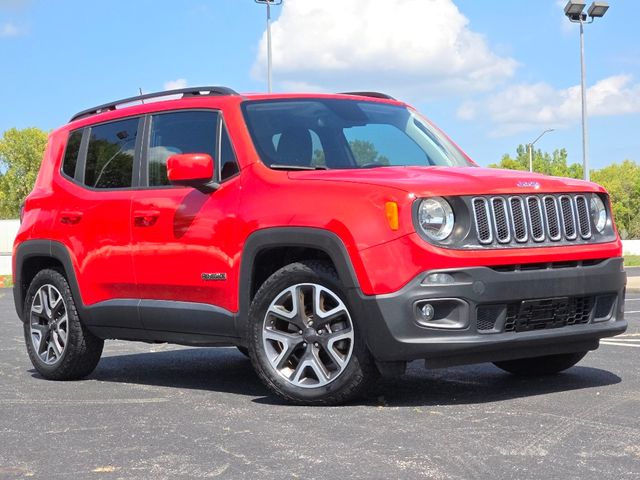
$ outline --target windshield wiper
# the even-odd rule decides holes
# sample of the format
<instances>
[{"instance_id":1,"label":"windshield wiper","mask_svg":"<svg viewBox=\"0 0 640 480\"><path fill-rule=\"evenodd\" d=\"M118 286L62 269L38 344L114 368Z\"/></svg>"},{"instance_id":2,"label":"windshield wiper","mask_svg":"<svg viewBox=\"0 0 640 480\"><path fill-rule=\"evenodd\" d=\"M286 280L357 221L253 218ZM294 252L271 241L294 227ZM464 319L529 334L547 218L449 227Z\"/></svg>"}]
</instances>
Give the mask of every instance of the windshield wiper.
<instances>
[{"instance_id":1,"label":"windshield wiper","mask_svg":"<svg viewBox=\"0 0 640 480\"><path fill-rule=\"evenodd\" d=\"M274 164L270 164L270 168L278 170L328 170L328 167L319 165L315 166L292 165Z\"/></svg>"}]
</instances>

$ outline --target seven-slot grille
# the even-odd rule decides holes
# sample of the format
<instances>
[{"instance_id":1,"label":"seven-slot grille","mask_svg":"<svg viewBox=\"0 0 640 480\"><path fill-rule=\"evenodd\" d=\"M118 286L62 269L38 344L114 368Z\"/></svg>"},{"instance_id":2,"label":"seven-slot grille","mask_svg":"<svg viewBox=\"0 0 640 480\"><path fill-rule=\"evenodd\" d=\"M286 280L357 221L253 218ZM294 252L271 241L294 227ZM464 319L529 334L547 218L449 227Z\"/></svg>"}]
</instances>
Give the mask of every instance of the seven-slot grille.
<instances>
[{"instance_id":1,"label":"seven-slot grille","mask_svg":"<svg viewBox=\"0 0 640 480\"><path fill-rule=\"evenodd\" d=\"M559 195L536 195L477 197L472 198L472 208L478 242L484 245L495 243L501 244L534 242L538 243L547 241L556 242L563 240L575 240L579 237L585 240L590 239L592 235L589 207L589 202L583 194L563 194Z\"/></svg>"}]
</instances>

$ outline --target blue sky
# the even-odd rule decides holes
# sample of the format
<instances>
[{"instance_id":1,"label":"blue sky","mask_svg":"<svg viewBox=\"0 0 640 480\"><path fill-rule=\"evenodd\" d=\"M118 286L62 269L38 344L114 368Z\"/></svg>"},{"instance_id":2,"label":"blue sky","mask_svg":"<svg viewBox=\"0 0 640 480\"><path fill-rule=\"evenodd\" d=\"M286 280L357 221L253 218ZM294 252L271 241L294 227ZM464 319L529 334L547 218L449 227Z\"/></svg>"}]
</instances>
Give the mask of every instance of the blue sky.
<instances>
[{"instance_id":1,"label":"blue sky","mask_svg":"<svg viewBox=\"0 0 640 480\"><path fill-rule=\"evenodd\" d=\"M411 103L437 123L481 165L497 161L505 153L513 153L518 144L532 141L545 128L556 128L536 145L544 150L567 147L570 162L582 161L578 89L580 76L578 28L563 17L561 0L329 0L284 0L284 6L274 8L274 79L276 91L304 90L333 91L352 89L383 90ZM136 94L139 87L148 92L175 85L226 85L242 92L265 91L264 54L265 8L249 0L184 0L180 2L138 0L101 2L25 0L0 0L0 130L35 126L48 130L65 123L74 112L102 103ZM589 93L591 166L597 168L629 158L640 162L640 37L632 19L640 17L640 1L612 0L606 16L585 28Z\"/></svg>"}]
</instances>

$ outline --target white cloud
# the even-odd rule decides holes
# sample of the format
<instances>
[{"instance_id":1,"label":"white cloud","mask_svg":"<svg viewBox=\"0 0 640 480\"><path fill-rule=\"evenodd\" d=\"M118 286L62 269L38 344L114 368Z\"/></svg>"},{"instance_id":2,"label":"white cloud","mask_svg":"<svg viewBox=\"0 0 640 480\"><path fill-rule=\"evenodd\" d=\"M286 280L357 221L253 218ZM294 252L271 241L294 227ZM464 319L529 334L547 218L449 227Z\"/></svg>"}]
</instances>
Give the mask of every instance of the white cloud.
<instances>
[{"instance_id":1,"label":"white cloud","mask_svg":"<svg viewBox=\"0 0 640 480\"><path fill-rule=\"evenodd\" d=\"M165 90L169 90L186 88L188 85L187 79L180 78L178 79L172 80L165 82L163 86Z\"/></svg>"},{"instance_id":2,"label":"white cloud","mask_svg":"<svg viewBox=\"0 0 640 480\"><path fill-rule=\"evenodd\" d=\"M11 23L5 23L0 26L0 38L16 37L22 34L24 32L20 28L15 25Z\"/></svg>"},{"instance_id":3,"label":"white cloud","mask_svg":"<svg viewBox=\"0 0 640 480\"><path fill-rule=\"evenodd\" d=\"M541 128L563 128L578 122L581 115L581 94L579 85L563 89L556 89L545 83L514 85L481 101L464 103L458 110L458 117L464 120L491 120L495 125L492 136L506 136L523 131ZM587 109L589 117L640 113L640 83L634 83L631 75L618 75L602 79L587 89Z\"/></svg>"},{"instance_id":4,"label":"white cloud","mask_svg":"<svg viewBox=\"0 0 640 480\"><path fill-rule=\"evenodd\" d=\"M468 21L451 0L324 0L320 2L305 0L287 0L278 19L272 26L274 80L277 86L289 90L303 87L308 90L378 89L422 99L448 93L464 93L488 90L513 75L518 63L514 59L500 56L491 51L484 36L470 30ZM266 31L262 38L252 72L255 78L266 78Z\"/></svg>"}]
</instances>

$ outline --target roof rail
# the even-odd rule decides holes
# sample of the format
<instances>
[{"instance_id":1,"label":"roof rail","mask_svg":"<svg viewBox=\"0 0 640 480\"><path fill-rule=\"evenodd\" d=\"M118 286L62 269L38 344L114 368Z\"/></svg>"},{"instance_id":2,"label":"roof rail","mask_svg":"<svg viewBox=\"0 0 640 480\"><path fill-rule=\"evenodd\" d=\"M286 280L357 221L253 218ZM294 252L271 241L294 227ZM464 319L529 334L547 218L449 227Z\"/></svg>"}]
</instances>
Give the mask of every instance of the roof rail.
<instances>
[{"instance_id":1,"label":"roof rail","mask_svg":"<svg viewBox=\"0 0 640 480\"><path fill-rule=\"evenodd\" d=\"M387 94L378 92L367 91L363 91L361 92L341 92L341 94L347 95L362 96L376 98L387 99L392 100L396 100L395 98Z\"/></svg>"},{"instance_id":2,"label":"roof rail","mask_svg":"<svg viewBox=\"0 0 640 480\"><path fill-rule=\"evenodd\" d=\"M94 107L80 112L74 115L70 121L72 121L108 111L116 110L117 106L140 101L141 102L147 99L176 95L182 95L182 98L196 96L215 96L238 95L238 93L230 88L219 86L204 86L202 87L191 87L164 91L140 95L123 99Z\"/></svg>"}]
</instances>

